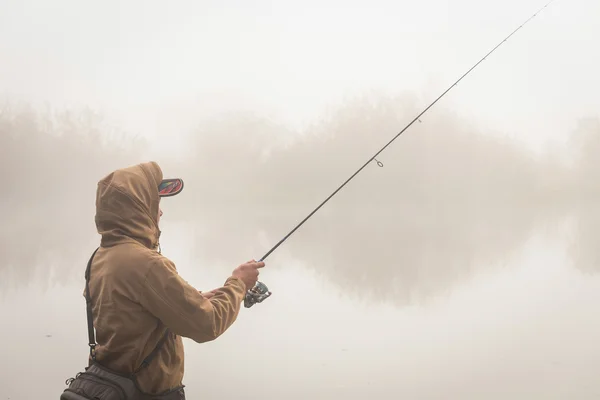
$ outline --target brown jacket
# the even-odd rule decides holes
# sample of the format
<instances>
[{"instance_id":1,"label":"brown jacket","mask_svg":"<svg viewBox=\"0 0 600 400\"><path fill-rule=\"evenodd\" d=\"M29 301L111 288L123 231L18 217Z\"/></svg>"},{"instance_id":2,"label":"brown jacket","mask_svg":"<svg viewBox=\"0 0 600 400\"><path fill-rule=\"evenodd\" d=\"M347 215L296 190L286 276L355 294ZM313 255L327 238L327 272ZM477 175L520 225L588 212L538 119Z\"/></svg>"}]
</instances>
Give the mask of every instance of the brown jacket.
<instances>
[{"instance_id":1,"label":"brown jacket","mask_svg":"<svg viewBox=\"0 0 600 400\"><path fill-rule=\"evenodd\" d=\"M214 340L226 331L237 318L245 292L245 284L237 278L230 277L210 300L179 276L173 262L157 252L160 233L157 222L159 207L158 184L163 179L160 167L154 161L112 172L98 183L96 203L96 226L101 238L101 246L94 258L91 268L90 288L97 339L97 361L118 372L132 373L152 350L168 327L172 332L154 360L137 375L140 388L147 393L157 394L182 384L184 372L184 349L181 337L186 337L200 343Z\"/></svg>"}]
</instances>

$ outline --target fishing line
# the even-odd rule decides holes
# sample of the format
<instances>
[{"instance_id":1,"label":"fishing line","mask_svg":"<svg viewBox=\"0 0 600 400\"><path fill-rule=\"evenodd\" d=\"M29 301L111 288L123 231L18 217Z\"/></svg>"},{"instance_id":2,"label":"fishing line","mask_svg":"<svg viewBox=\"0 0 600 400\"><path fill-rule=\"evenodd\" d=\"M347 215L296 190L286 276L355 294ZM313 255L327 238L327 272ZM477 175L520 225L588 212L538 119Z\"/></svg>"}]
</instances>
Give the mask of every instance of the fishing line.
<instances>
[{"instance_id":1,"label":"fishing line","mask_svg":"<svg viewBox=\"0 0 600 400\"><path fill-rule=\"evenodd\" d=\"M519 30L551 4L555 0L551 0L537 11L520 25L485 55L465 73L449 87L436 99L419 114L395 136L354 173L319 205L297 225L262 257L259 261L263 261L275 250L282 244L299 228L336 194L371 162L375 160L379 167L383 167L383 163L375 158L394 141L416 121L420 122L420 117L424 114L445 95L464 78L498 48Z\"/></svg>"}]
</instances>

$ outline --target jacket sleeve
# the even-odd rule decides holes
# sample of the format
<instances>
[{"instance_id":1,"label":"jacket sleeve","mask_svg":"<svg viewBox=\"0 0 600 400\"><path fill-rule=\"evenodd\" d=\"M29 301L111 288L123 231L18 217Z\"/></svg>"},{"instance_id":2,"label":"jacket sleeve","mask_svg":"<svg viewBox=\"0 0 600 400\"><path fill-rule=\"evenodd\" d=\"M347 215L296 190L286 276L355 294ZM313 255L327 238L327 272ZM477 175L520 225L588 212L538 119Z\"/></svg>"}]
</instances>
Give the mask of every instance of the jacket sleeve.
<instances>
[{"instance_id":1,"label":"jacket sleeve","mask_svg":"<svg viewBox=\"0 0 600 400\"><path fill-rule=\"evenodd\" d=\"M206 299L199 291L184 280L178 273L173 263L166 258L162 257L153 260L144 281L140 298L141 305L158 318L177 335L189 338L199 343L211 341L222 335L237 319L245 293L245 285L239 278L229 277L221 288L217 289L212 298Z\"/></svg>"}]
</instances>

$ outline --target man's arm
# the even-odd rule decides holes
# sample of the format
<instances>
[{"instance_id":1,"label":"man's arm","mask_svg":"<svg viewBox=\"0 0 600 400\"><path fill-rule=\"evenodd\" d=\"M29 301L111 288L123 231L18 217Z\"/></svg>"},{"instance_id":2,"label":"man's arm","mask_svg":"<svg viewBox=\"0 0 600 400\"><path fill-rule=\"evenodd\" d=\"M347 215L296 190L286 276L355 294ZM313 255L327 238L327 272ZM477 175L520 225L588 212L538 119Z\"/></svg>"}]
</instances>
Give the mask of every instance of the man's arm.
<instances>
[{"instance_id":1,"label":"man's arm","mask_svg":"<svg viewBox=\"0 0 600 400\"><path fill-rule=\"evenodd\" d=\"M241 279L232 276L227 279L223 287L213 290L214 295L209 299L179 276L173 263L165 257L154 258L143 285L140 302L146 309L158 318L176 334L189 338L199 343L211 341L222 335L233 323L237 318L246 290L245 285Z\"/></svg>"}]
</instances>

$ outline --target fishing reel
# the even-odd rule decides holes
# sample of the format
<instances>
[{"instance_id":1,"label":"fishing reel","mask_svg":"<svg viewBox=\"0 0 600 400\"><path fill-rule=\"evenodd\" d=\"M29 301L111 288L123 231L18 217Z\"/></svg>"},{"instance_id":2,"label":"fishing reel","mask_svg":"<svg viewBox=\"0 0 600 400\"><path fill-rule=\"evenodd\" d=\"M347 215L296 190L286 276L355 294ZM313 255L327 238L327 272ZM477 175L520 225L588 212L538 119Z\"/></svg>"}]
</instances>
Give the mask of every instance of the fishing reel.
<instances>
[{"instance_id":1,"label":"fishing reel","mask_svg":"<svg viewBox=\"0 0 600 400\"><path fill-rule=\"evenodd\" d=\"M268 288L263 282L257 281L252 289L248 290L244 300L244 304L245 308L250 308L255 304L260 303L272 295Z\"/></svg>"}]
</instances>

